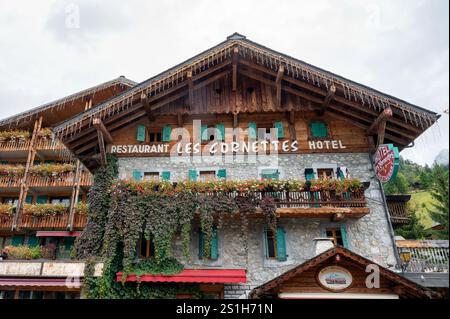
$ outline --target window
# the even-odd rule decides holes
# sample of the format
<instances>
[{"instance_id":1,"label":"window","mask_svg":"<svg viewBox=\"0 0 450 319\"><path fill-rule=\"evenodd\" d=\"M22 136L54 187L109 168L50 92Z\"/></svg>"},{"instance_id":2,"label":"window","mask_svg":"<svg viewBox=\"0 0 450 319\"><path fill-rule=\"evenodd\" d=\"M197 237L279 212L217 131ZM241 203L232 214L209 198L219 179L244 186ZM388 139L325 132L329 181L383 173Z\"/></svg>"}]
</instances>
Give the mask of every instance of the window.
<instances>
[{"instance_id":1,"label":"window","mask_svg":"<svg viewBox=\"0 0 450 319\"><path fill-rule=\"evenodd\" d=\"M10 241L10 237L9 237L5 236L7 237L0 237L0 249L2 249L6 247Z\"/></svg>"},{"instance_id":2,"label":"window","mask_svg":"<svg viewBox=\"0 0 450 319\"><path fill-rule=\"evenodd\" d=\"M345 247L344 242L344 238L342 232L342 228L327 228L326 231L326 236L331 239L333 240L334 245L337 245Z\"/></svg>"},{"instance_id":3,"label":"window","mask_svg":"<svg viewBox=\"0 0 450 319\"><path fill-rule=\"evenodd\" d=\"M260 176L261 180L278 180L280 177L280 172L278 169L274 168L266 168L260 170Z\"/></svg>"},{"instance_id":4,"label":"window","mask_svg":"<svg viewBox=\"0 0 450 319\"><path fill-rule=\"evenodd\" d=\"M265 242L266 256L268 259L272 259L280 261L287 261L286 244L285 230L279 226L275 232L267 227L266 227L264 231L265 232L264 236Z\"/></svg>"},{"instance_id":5,"label":"window","mask_svg":"<svg viewBox=\"0 0 450 319\"><path fill-rule=\"evenodd\" d=\"M61 204L69 206L70 204L70 198L68 197L52 197L50 201L51 204Z\"/></svg>"},{"instance_id":6,"label":"window","mask_svg":"<svg viewBox=\"0 0 450 319\"><path fill-rule=\"evenodd\" d=\"M160 177L159 178L159 173L157 172L144 172L144 180L147 181L159 181Z\"/></svg>"},{"instance_id":7,"label":"window","mask_svg":"<svg viewBox=\"0 0 450 319\"><path fill-rule=\"evenodd\" d=\"M318 121L316 122L311 122L309 126L310 130L310 136L313 138L327 138L329 135L328 129L326 123Z\"/></svg>"},{"instance_id":8,"label":"window","mask_svg":"<svg viewBox=\"0 0 450 319\"><path fill-rule=\"evenodd\" d=\"M200 171L199 178L200 176L200 181L205 182L209 181L213 181L216 180L216 172L214 171Z\"/></svg>"},{"instance_id":9,"label":"window","mask_svg":"<svg viewBox=\"0 0 450 319\"><path fill-rule=\"evenodd\" d=\"M144 237L146 236L142 236L139 247L140 254L140 258L150 258L155 256L155 249L153 240L151 238L148 240Z\"/></svg>"},{"instance_id":10,"label":"window","mask_svg":"<svg viewBox=\"0 0 450 319\"><path fill-rule=\"evenodd\" d=\"M275 259L277 258L276 239L275 233L271 230L267 230L266 232L267 248L267 257L271 259Z\"/></svg>"},{"instance_id":11,"label":"window","mask_svg":"<svg viewBox=\"0 0 450 319\"><path fill-rule=\"evenodd\" d=\"M329 169L323 168L321 169L317 169L317 173L318 179L332 179L334 174L333 169Z\"/></svg>"},{"instance_id":12,"label":"window","mask_svg":"<svg viewBox=\"0 0 450 319\"><path fill-rule=\"evenodd\" d=\"M150 143L161 142L162 140L162 133L160 131L154 132L150 131L152 132L149 132L149 141Z\"/></svg>"}]
</instances>

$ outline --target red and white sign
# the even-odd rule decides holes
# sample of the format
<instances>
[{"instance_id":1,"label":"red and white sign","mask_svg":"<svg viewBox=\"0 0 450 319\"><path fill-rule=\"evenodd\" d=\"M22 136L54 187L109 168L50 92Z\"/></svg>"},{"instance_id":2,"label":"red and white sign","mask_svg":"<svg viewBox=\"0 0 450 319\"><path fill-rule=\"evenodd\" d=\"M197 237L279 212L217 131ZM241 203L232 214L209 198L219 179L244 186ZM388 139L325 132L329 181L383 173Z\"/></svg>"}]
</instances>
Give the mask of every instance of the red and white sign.
<instances>
[{"instance_id":1,"label":"red and white sign","mask_svg":"<svg viewBox=\"0 0 450 319\"><path fill-rule=\"evenodd\" d=\"M374 165L377 178L382 182L387 182L391 179L395 177L397 173L399 164L399 155L398 148L393 146L392 144L384 144L379 146L376 152L375 157L375 161Z\"/></svg>"}]
</instances>

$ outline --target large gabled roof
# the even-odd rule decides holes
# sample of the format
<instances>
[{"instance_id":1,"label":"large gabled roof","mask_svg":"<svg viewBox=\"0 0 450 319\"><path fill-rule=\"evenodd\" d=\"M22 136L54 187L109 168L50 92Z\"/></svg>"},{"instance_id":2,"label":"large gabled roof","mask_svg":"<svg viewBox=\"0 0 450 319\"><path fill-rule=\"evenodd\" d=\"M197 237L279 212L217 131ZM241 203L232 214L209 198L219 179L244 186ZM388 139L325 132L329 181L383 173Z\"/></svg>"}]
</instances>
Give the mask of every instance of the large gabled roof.
<instances>
[{"instance_id":1,"label":"large gabled roof","mask_svg":"<svg viewBox=\"0 0 450 319\"><path fill-rule=\"evenodd\" d=\"M245 36L235 33L227 38L227 40L175 66L136 85L133 89L120 94L114 98L74 117L62 123L54 129L58 132L64 132L76 127L83 120L93 117L102 117L108 113L108 109L129 104L135 99L139 99L142 93L157 94L176 85L186 79L186 72L192 70L194 75L205 70L227 58L231 58L233 47L240 47L239 55L244 56L254 54L259 63L276 71L281 64L286 65L286 75L299 79L302 79L319 88L324 87L328 88L332 84L337 85L349 100L353 100L376 110L384 109L387 105L399 110L403 113L405 122L409 122L423 128L427 127L433 124L439 116L434 112L381 92L312 65L249 40Z\"/></svg>"},{"instance_id":2,"label":"large gabled roof","mask_svg":"<svg viewBox=\"0 0 450 319\"><path fill-rule=\"evenodd\" d=\"M388 143L395 143L401 148L405 147L437 121L439 115L431 111L337 75L256 43L239 34L235 33L217 45L163 72L144 81L114 97L57 125L54 129L55 133L76 156L90 157L95 153L96 133L92 124L94 117L102 120L108 130L112 133L128 124L145 116L148 111L163 110L162 105L172 103L183 107L183 101L193 79L195 88L205 86L226 73L234 72L232 68L236 63L239 76L248 77L274 85L277 75L282 69L282 89L316 105L322 104L333 86L336 90L328 107L330 116L341 118L368 130L382 112L388 108L392 110L393 116L387 120L385 138ZM270 111L283 112L289 110L282 105ZM305 106L298 104L296 111ZM234 113L237 109L225 110ZM189 83L188 74L192 75Z\"/></svg>"},{"instance_id":3,"label":"large gabled roof","mask_svg":"<svg viewBox=\"0 0 450 319\"><path fill-rule=\"evenodd\" d=\"M377 265L380 272L380 276L385 278L396 284L398 286L403 288L402 290L405 296L416 298L437 298L439 296L428 289L382 266L378 265L374 262L355 253L343 247L338 246L328 250L297 266L275 278L253 289L249 294L250 298L260 298L267 294L272 294L282 284L287 282L296 276L309 270L317 266L320 266L333 259L338 255L343 258L351 262L355 265L365 270L368 265Z\"/></svg>"},{"instance_id":4,"label":"large gabled roof","mask_svg":"<svg viewBox=\"0 0 450 319\"><path fill-rule=\"evenodd\" d=\"M114 79L94 86L78 92L42 105L32 108L28 110L1 120L0 121L0 128L7 129L25 122L27 122L35 119L46 112L63 109L72 105L75 100L88 96L93 97L95 93L118 85L122 85L129 88L136 85L137 83L123 76Z\"/></svg>"}]
</instances>

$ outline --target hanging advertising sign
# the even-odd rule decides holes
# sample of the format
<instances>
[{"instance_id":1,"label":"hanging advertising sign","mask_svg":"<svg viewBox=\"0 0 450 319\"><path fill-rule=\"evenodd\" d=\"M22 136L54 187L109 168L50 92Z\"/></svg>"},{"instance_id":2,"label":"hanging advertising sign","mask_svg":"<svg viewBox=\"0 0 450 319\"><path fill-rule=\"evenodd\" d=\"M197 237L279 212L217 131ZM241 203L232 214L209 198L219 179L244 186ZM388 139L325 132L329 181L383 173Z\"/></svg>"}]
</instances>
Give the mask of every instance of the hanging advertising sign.
<instances>
[{"instance_id":1,"label":"hanging advertising sign","mask_svg":"<svg viewBox=\"0 0 450 319\"><path fill-rule=\"evenodd\" d=\"M399 165L399 153L398 148L391 144L381 144L378 148L375 154L375 158L374 165L377 178L381 181L385 183L392 179L396 177Z\"/></svg>"}]
</instances>

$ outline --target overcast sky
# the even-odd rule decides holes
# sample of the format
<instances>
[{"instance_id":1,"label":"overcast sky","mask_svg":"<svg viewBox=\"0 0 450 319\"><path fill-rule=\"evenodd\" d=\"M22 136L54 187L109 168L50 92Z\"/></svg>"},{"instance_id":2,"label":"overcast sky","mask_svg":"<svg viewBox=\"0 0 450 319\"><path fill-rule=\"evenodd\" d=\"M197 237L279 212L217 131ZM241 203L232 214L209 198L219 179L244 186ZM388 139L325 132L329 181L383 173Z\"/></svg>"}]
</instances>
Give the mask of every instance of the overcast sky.
<instances>
[{"instance_id":1,"label":"overcast sky","mask_svg":"<svg viewBox=\"0 0 450 319\"><path fill-rule=\"evenodd\" d=\"M135 81L140 82L222 41L233 32L243 33L249 39L307 62L413 103L440 113L449 108L449 0L408 0L396 1L346 0L282 1L278 0L236 1L226 0L144 1L132 0L14 1L0 0L0 119L123 75ZM444 114L439 122L418 139L414 148L403 151L401 155L420 163L432 163L436 155L449 144L449 116Z\"/></svg>"}]
</instances>

